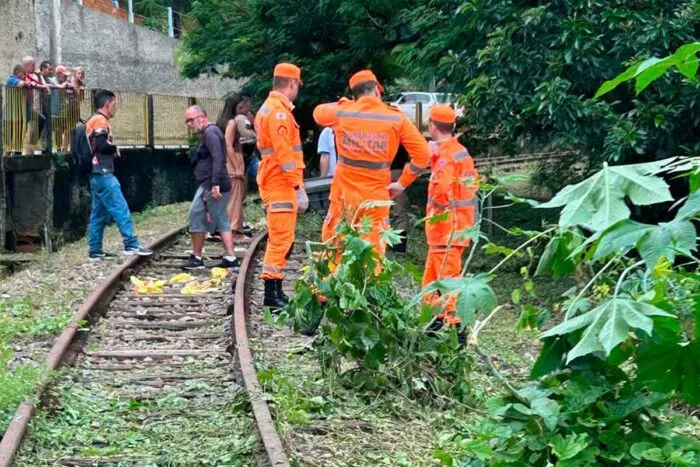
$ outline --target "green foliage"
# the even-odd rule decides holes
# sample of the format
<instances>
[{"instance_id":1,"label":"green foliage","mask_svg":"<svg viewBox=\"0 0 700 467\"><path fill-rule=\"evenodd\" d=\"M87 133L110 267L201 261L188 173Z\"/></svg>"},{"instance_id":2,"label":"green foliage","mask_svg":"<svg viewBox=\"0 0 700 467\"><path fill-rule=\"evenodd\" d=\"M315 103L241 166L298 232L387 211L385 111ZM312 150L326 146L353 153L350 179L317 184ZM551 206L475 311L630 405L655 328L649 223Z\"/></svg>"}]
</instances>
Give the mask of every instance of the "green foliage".
<instances>
[{"instance_id":1,"label":"green foliage","mask_svg":"<svg viewBox=\"0 0 700 467\"><path fill-rule=\"evenodd\" d=\"M637 65L631 67L613 79L605 82L599 89L595 96L597 98L610 92L624 82L635 80L635 92L638 95L651 84L671 69L675 68L679 72L683 74L686 78L692 81L697 81L697 73L699 64L699 60L697 55L700 50L700 42L696 42L679 47L675 53L662 59L654 57L648 59Z\"/></svg>"},{"instance_id":2,"label":"green foliage","mask_svg":"<svg viewBox=\"0 0 700 467\"><path fill-rule=\"evenodd\" d=\"M551 201L538 205L542 208L563 207L559 222L560 227L583 226L594 231L604 230L613 224L630 216L630 210L625 201L627 197L635 205L644 206L673 200L667 184L660 178L649 174L659 164L651 164L612 166L605 164L603 169L580 183L564 188Z\"/></svg>"},{"instance_id":3,"label":"green foliage","mask_svg":"<svg viewBox=\"0 0 700 467\"><path fill-rule=\"evenodd\" d=\"M13 364L12 361L13 354L10 348L0 341L0 386L2 389L0 392L0 432L4 432L14 414L14 412L26 395L32 391L38 382L40 374L40 369L36 366L31 364L23 365Z\"/></svg>"},{"instance_id":4,"label":"green foliage","mask_svg":"<svg viewBox=\"0 0 700 467\"><path fill-rule=\"evenodd\" d=\"M428 306L418 309L419 297L409 304L398 292L394 279L402 268L397 263L385 258L380 260L370 243L362 239L362 229L354 230L343 223L339 228L343 236L340 245L343 252L337 267L331 275L329 260L335 249L326 245L315 255L309 254L309 263L303 277L295 283L296 294L278 318L278 323L287 323L298 332L322 318L321 331L315 342L318 348L317 354L324 369L332 374L341 375L346 382L359 390L380 391L395 389L410 397L419 398L437 394L453 396L461 400L470 399L468 377L472 364L472 358L458 347L456 331L448 333L428 333L427 329L435 312ZM478 310L484 311L493 307L495 299L484 277L453 283L444 281L434 284L435 290L454 291L462 290L466 300L459 298L458 311L467 319ZM320 302L318 295L325 297L325 303ZM381 271L376 274L377 265L381 265Z\"/></svg>"},{"instance_id":5,"label":"green foliage","mask_svg":"<svg viewBox=\"0 0 700 467\"><path fill-rule=\"evenodd\" d=\"M658 409L665 401L659 394L646 394L638 392L621 371L602 373L598 371L583 370L567 374L559 374L542 383L533 383L521 389L520 393L527 396L529 407L509 397L492 399L487 402L490 417L475 425L466 426L461 434L452 439L441 455L444 464L475 466L499 465L544 467L550 465L565 466L616 465L646 465L650 461L671 465L690 466L700 461L700 441L674 434L666 419L660 416Z\"/></svg>"},{"instance_id":6,"label":"green foliage","mask_svg":"<svg viewBox=\"0 0 700 467\"><path fill-rule=\"evenodd\" d=\"M669 2L658 0L644 2L643 9L635 0L623 0L614 2L578 0L545 3L474 0L457 0L448 2L430 2L413 16L413 27L423 32L416 42L396 50L400 63L409 66L415 79L425 84L437 82L440 89L461 94L467 111L466 122L470 141L493 141L494 134L505 145L523 136L528 142L576 149L597 161L608 160L628 162L659 159L673 155L697 153L700 121L696 98L699 85L687 81L682 74L663 75L648 87L645 95L637 96L628 86L619 86L605 101L593 98L602 82L611 79L629 65L649 57L668 55L684 44L697 40L700 23L700 10L694 1ZM649 68L651 73L667 64L676 63L673 59L665 59ZM685 75L692 74L692 64L684 67Z\"/></svg>"},{"instance_id":7,"label":"green foliage","mask_svg":"<svg viewBox=\"0 0 700 467\"><path fill-rule=\"evenodd\" d=\"M335 100L346 92L351 73L370 66L380 80L388 84L404 73L390 53L396 45L413 41L417 34L410 29L410 20L414 15L415 3L404 0L371 2L339 1L318 0L304 3L267 0L253 0L233 3L227 0L194 1L190 15L197 21L186 33L178 58L183 73L189 77L212 73L248 80L246 87L258 98L265 96L270 87L274 65L282 61L292 61L301 67L304 86L300 93L295 114L303 129L314 128L310 114L315 104Z\"/></svg>"}]
</instances>

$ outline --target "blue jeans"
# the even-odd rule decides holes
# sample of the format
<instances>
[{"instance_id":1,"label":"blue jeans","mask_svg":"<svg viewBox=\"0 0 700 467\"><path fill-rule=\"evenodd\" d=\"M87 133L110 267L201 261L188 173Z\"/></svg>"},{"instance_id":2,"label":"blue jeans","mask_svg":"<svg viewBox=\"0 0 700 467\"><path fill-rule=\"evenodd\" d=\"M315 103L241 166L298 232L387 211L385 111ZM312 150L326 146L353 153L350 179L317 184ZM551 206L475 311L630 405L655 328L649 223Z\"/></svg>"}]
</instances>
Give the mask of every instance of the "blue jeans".
<instances>
[{"instance_id":1,"label":"blue jeans","mask_svg":"<svg viewBox=\"0 0 700 467\"><path fill-rule=\"evenodd\" d=\"M103 174L101 175L91 175L90 180L92 195L92 202L88 241L90 254L102 252L102 245L104 230L110 220L114 219L122 237L125 248L134 248L141 245L135 235L130 212L121 190L119 182L113 174Z\"/></svg>"}]
</instances>

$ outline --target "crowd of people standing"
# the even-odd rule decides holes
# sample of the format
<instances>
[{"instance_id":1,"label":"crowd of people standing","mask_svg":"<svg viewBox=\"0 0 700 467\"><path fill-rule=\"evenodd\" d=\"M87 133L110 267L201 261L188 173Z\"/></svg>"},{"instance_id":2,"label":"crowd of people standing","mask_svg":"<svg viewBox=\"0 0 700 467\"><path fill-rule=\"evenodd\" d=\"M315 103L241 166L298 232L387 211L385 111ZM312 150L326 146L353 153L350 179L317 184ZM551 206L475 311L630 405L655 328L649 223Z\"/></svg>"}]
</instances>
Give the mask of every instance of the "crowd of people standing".
<instances>
[{"instance_id":1,"label":"crowd of people standing","mask_svg":"<svg viewBox=\"0 0 700 467\"><path fill-rule=\"evenodd\" d=\"M22 151L17 151L19 145L13 144L6 151L6 155L33 154L44 132L47 120L50 117L55 130L57 150L67 150L70 131L80 118L80 104L85 88L85 70L81 67L76 67L72 70L64 65L55 66L49 61L42 61L37 69L37 62L32 56L25 56L21 63L14 66L11 74L6 81L7 93L5 111L22 131ZM43 98L51 94L51 101Z\"/></svg>"}]
</instances>

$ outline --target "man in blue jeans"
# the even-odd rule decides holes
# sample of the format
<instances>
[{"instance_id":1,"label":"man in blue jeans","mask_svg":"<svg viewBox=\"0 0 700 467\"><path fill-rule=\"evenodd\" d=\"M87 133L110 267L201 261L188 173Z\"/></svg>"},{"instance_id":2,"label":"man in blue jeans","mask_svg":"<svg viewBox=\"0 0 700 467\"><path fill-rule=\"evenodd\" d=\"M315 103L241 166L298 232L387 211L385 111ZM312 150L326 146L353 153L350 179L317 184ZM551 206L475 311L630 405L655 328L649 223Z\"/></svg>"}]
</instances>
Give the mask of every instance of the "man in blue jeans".
<instances>
[{"instance_id":1,"label":"man in blue jeans","mask_svg":"<svg viewBox=\"0 0 700 467\"><path fill-rule=\"evenodd\" d=\"M118 149L113 143L109 121L115 114L117 107L116 96L109 90L100 90L95 93L94 102L97 112L86 123L86 134L93 154L90 181L92 196L92 202L88 240L89 246L89 259L93 261L99 261L107 257L113 257L117 255L104 252L102 248L104 230L110 219L114 219L124 242L124 255L134 255L147 256L152 254L152 250L143 247L135 235L130 212L121 190L119 182L114 175L114 157L120 157Z\"/></svg>"}]
</instances>

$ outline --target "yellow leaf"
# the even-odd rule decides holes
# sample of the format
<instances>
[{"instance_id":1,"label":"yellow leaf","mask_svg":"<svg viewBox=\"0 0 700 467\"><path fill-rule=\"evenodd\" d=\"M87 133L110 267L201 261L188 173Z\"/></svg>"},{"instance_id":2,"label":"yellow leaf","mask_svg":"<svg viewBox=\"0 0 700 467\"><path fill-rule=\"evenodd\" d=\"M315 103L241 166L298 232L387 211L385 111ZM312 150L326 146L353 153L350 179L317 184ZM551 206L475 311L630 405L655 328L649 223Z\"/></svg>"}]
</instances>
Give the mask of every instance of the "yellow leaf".
<instances>
[{"instance_id":1,"label":"yellow leaf","mask_svg":"<svg viewBox=\"0 0 700 467\"><path fill-rule=\"evenodd\" d=\"M170 278L169 282L173 284L178 283L186 283L191 281L195 279L193 276L187 273L180 273Z\"/></svg>"},{"instance_id":2,"label":"yellow leaf","mask_svg":"<svg viewBox=\"0 0 700 467\"><path fill-rule=\"evenodd\" d=\"M203 282L196 281L192 281L185 285L181 291L182 294L187 295L193 295L204 294L209 292L213 290L208 281L201 281Z\"/></svg>"},{"instance_id":3,"label":"yellow leaf","mask_svg":"<svg viewBox=\"0 0 700 467\"><path fill-rule=\"evenodd\" d=\"M226 277L229 273L228 269L216 267L213 267L211 271L211 277L213 278L217 278L221 279Z\"/></svg>"}]
</instances>

